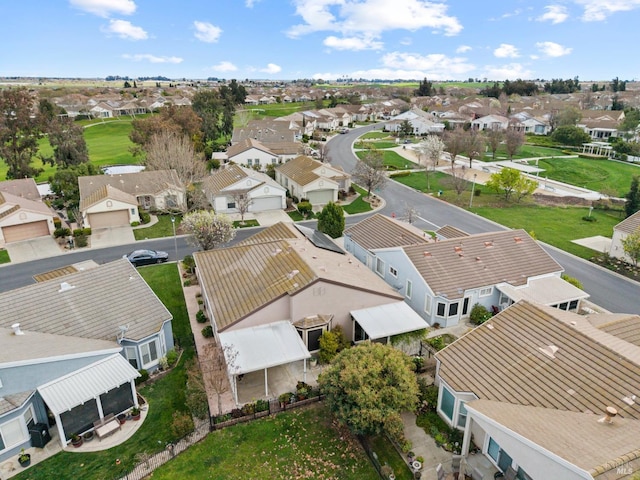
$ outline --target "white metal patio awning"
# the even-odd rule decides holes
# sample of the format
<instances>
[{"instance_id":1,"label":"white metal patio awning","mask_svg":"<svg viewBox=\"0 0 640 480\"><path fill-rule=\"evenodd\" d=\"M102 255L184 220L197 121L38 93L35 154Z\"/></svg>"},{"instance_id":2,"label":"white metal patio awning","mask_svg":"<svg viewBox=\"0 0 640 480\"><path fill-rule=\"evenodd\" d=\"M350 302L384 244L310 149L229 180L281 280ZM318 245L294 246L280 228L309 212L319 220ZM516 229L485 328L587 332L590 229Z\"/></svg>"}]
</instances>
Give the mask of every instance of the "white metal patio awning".
<instances>
[{"instance_id":1,"label":"white metal patio awning","mask_svg":"<svg viewBox=\"0 0 640 480\"><path fill-rule=\"evenodd\" d=\"M506 283L497 284L496 288L509 297L514 302L525 300L544 305L555 305L561 303L588 298L589 294L567 282L558 276L552 276L529 280L527 285L516 287Z\"/></svg>"},{"instance_id":2,"label":"white metal patio awning","mask_svg":"<svg viewBox=\"0 0 640 480\"><path fill-rule=\"evenodd\" d=\"M233 375L239 375L293 362L312 357L296 330L290 322L285 320L259 326L245 328L238 330L220 333L220 341L225 350L225 354L230 371Z\"/></svg>"},{"instance_id":3,"label":"white metal patio awning","mask_svg":"<svg viewBox=\"0 0 640 480\"><path fill-rule=\"evenodd\" d=\"M404 301L397 302L353 311L350 312L352 316L366 332L369 338L373 340L427 328L428 324Z\"/></svg>"},{"instance_id":4,"label":"white metal patio awning","mask_svg":"<svg viewBox=\"0 0 640 480\"><path fill-rule=\"evenodd\" d=\"M37 389L52 412L57 415L65 412L140 376L139 372L131 366L121 354L115 354L106 358L75 371L41 386Z\"/></svg>"}]
</instances>

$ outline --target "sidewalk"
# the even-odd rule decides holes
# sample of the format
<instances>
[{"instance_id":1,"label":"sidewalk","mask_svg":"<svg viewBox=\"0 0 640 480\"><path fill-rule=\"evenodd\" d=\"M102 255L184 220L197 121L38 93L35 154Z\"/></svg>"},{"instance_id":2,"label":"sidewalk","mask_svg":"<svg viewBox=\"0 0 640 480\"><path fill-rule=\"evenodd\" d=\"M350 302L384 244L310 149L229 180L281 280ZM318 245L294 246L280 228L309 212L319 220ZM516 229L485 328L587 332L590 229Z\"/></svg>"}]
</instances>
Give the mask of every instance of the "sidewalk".
<instances>
[{"instance_id":1,"label":"sidewalk","mask_svg":"<svg viewBox=\"0 0 640 480\"><path fill-rule=\"evenodd\" d=\"M410 412L405 412L401 414L404 426L404 434L406 439L411 442L412 446L411 450L418 456L422 456L424 460L422 474L424 479L436 479L436 466L441 463L446 471L451 471L452 454L437 446L434 439L429 435L420 427L416 425L416 415Z\"/></svg>"}]
</instances>

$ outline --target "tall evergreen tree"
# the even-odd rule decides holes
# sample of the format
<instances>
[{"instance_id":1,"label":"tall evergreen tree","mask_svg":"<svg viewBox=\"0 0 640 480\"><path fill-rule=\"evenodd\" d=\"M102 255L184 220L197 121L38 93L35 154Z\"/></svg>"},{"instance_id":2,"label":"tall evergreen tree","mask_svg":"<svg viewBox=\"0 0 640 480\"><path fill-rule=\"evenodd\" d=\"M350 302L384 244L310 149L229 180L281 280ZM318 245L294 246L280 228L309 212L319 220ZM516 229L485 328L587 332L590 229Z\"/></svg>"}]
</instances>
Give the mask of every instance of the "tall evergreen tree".
<instances>
[{"instance_id":1,"label":"tall evergreen tree","mask_svg":"<svg viewBox=\"0 0 640 480\"><path fill-rule=\"evenodd\" d=\"M630 190L625 196L626 200L625 205L625 211L627 218L640 210L640 199L639 182L640 177L634 176L631 183Z\"/></svg>"},{"instance_id":2,"label":"tall evergreen tree","mask_svg":"<svg viewBox=\"0 0 640 480\"><path fill-rule=\"evenodd\" d=\"M342 207L333 202L329 202L323 209L318 216L318 222L317 226L318 230L328 235L333 238L341 237L345 226L345 222L344 213Z\"/></svg>"}]
</instances>

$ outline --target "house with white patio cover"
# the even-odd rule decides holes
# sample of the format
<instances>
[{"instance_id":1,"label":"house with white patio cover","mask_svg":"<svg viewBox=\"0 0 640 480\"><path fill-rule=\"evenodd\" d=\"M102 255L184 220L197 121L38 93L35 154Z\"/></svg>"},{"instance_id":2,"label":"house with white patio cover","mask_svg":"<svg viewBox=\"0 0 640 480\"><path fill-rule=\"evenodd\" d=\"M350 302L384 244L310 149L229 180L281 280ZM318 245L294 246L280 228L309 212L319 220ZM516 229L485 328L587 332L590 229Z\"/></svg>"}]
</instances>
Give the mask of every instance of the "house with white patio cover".
<instances>
[{"instance_id":1,"label":"house with white patio cover","mask_svg":"<svg viewBox=\"0 0 640 480\"><path fill-rule=\"evenodd\" d=\"M93 429L94 422L111 414L117 415L139 405L134 382L141 369L152 371L158 368L162 359L173 347L172 316L132 265L125 258L114 262L82 269L72 266L41 276L50 279L18 289L1 293L2 317L0 321L0 461L10 458L32 444L31 430L35 428L47 439L55 436L64 447L73 435Z\"/></svg>"},{"instance_id":2,"label":"house with white patio cover","mask_svg":"<svg viewBox=\"0 0 640 480\"><path fill-rule=\"evenodd\" d=\"M610 256L624 260L625 262L633 264L634 260L625 252L623 243L628 236L634 234L640 234L640 211L631 215L613 227L613 233L609 253Z\"/></svg>"}]
</instances>

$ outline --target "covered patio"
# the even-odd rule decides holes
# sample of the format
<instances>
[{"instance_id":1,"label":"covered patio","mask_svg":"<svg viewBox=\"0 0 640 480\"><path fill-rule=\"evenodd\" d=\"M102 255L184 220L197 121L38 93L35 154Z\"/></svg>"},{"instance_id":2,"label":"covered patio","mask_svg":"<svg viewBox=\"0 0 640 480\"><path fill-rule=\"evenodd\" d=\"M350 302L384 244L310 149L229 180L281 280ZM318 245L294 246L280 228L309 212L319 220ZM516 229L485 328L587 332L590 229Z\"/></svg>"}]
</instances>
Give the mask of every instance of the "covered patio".
<instances>
[{"instance_id":1,"label":"covered patio","mask_svg":"<svg viewBox=\"0 0 640 480\"><path fill-rule=\"evenodd\" d=\"M236 405L257 399L273 397L280 393L292 390L298 380L307 381L307 360L311 356L295 328L289 321L285 320L268 324L220 333L219 336L224 352L233 395ZM277 378L279 382L270 384L269 373L271 368L272 378ZM290 380L294 386L279 390L284 386L282 382L288 384ZM240 395L239 386L244 391Z\"/></svg>"},{"instance_id":2,"label":"covered patio","mask_svg":"<svg viewBox=\"0 0 640 480\"><path fill-rule=\"evenodd\" d=\"M580 308L580 301L589 297L587 293L559 277L554 275L554 276L532 279L525 285L516 287L507 283L502 283L495 286L501 293L499 302L501 307L523 300L549 306L567 311L578 311Z\"/></svg>"},{"instance_id":3,"label":"covered patio","mask_svg":"<svg viewBox=\"0 0 640 480\"><path fill-rule=\"evenodd\" d=\"M419 330L427 328L429 325L404 301L386 304L374 307L356 310L350 312L354 322L354 342L367 340L378 341L389 343L392 336Z\"/></svg>"}]
</instances>

